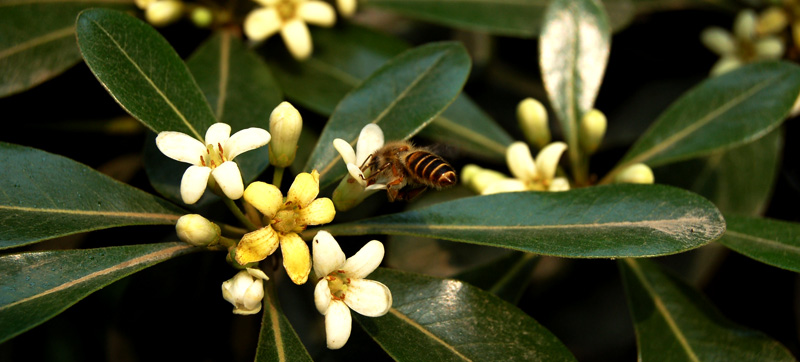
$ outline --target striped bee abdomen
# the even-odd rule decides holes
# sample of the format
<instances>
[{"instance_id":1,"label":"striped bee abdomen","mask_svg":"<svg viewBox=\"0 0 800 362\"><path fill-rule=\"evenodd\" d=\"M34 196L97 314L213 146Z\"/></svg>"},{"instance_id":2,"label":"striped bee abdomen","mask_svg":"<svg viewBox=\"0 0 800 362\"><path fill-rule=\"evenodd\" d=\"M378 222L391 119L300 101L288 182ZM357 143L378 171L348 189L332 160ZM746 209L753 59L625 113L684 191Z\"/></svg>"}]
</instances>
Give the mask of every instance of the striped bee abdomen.
<instances>
[{"instance_id":1,"label":"striped bee abdomen","mask_svg":"<svg viewBox=\"0 0 800 362\"><path fill-rule=\"evenodd\" d=\"M438 187L444 187L452 185L456 183L457 179L455 171L447 162L440 157L427 151L416 151L408 154L405 158L405 163L408 170L418 181L429 186Z\"/></svg>"}]
</instances>

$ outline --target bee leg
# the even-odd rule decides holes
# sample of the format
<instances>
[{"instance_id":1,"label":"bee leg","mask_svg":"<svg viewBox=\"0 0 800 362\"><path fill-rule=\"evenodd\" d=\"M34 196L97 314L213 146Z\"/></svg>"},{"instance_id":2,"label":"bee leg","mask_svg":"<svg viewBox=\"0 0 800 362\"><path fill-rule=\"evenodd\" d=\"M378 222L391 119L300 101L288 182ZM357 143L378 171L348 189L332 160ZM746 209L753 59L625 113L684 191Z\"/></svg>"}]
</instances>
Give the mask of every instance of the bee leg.
<instances>
[{"instance_id":1,"label":"bee leg","mask_svg":"<svg viewBox=\"0 0 800 362\"><path fill-rule=\"evenodd\" d=\"M375 178L379 175L385 170L392 165L391 163L387 163L382 166L375 172L374 172L363 180L367 181L367 186L371 185L375 183Z\"/></svg>"},{"instance_id":2,"label":"bee leg","mask_svg":"<svg viewBox=\"0 0 800 362\"><path fill-rule=\"evenodd\" d=\"M360 165L359 169L363 171L362 172L365 170L365 166L367 166L368 165L370 160L373 158L373 154L371 154L366 157L368 158L365 158L364 162Z\"/></svg>"}]
</instances>

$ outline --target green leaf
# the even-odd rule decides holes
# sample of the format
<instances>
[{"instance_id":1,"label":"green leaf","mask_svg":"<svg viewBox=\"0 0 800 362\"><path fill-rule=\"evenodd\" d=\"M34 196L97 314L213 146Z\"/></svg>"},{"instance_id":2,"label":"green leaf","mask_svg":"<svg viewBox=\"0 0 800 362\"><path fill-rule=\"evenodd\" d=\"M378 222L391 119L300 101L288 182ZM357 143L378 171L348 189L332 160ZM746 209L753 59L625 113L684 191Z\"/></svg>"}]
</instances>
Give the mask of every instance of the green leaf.
<instances>
[{"instance_id":1,"label":"green leaf","mask_svg":"<svg viewBox=\"0 0 800 362\"><path fill-rule=\"evenodd\" d=\"M635 324L640 361L795 361L789 351L779 343L760 332L743 328L724 318L703 295L675 277L663 272L653 261L626 259L619 263L628 298L632 316Z\"/></svg>"},{"instance_id":2,"label":"green leaf","mask_svg":"<svg viewBox=\"0 0 800 362\"><path fill-rule=\"evenodd\" d=\"M580 147L578 143L579 123L582 116L592 109L603 78L610 50L610 29L607 16L601 4L595 0L554 0L549 6L545 14L543 29L539 41L540 66L545 87L552 106L559 119L563 133L569 147L568 151L574 168L579 168L583 162L580 158ZM583 184L583 179L575 181Z\"/></svg>"},{"instance_id":3,"label":"green leaf","mask_svg":"<svg viewBox=\"0 0 800 362\"><path fill-rule=\"evenodd\" d=\"M464 48L459 43L443 42L424 45L402 53L382 67L350 93L339 104L325 127L317 145L305 167L306 172L315 169L320 172L320 187L322 188L333 183L346 174L346 170L337 151L333 147L332 143L335 138L341 138L354 144L362 128L367 124L372 123L380 125L387 140L407 139L415 134L443 111L456 97L462 88L470 69L470 60Z\"/></svg>"},{"instance_id":4,"label":"green leaf","mask_svg":"<svg viewBox=\"0 0 800 362\"><path fill-rule=\"evenodd\" d=\"M524 0L512 1L478 0L367 0L363 2L365 7L374 7L393 11L413 18L462 29L501 35L524 37L532 37L538 34L540 26L541 16L548 2L544 0Z\"/></svg>"},{"instance_id":5,"label":"green leaf","mask_svg":"<svg viewBox=\"0 0 800 362\"><path fill-rule=\"evenodd\" d=\"M670 106L628 152L619 164L602 182L608 182L616 173L630 165L640 163L656 166L709 154L715 151L730 148L750 142L765 135L778 126L788 115L800 91L800 66L785 62L762 62L745 66L720 76L709 79L692 89Z\"/></svg>"},{"instance_id":6,"label":"green leaf","mask_svg":"<svg viewBox=\"0 0 800 362\"><path fill-rule=\"evenodd\" d=\"M452 278L461 280L483 289L496 295L506 301L516 305L519 301L525 291L525 287L531 276L533 270L539 260L537 255L529 253L513 252L492 262L459 274Z\"/></svg>"},{"instance_id":7,"label":"green leaf","mask_svg":"<svg viewBox=\"0 0 800 362\"><path fill-rule=\"evenodd\" d=\"M82 54L90 69L114 98L123 108L153 131L176 131L186 133L202 141L208 127L216 122L214 114L189 70L169 43L151 26L125 13L103 9L91 9L81 12L77 21L77 39Z\"/></svg>"},{"instance_id":8,"label":"green leaf","mask_svg":"<svg viewBox=\"0 0 800 362\"><path fill-rule=\"evenodd\" d=\"M796 223L761 218L738 216L726 216L728 227L720 242L727 247L737 252L761 262L774 266L796 272L800 272L800 224Z\"/></svg>"},{"instance_id":9,"label":"green leaf","mask_svg":"<svg viewBox=\"0 0 800 362\"><path fill-rule=\"evenodd\" d=\"M0 257L0 309L0 343L7 340L40 324L62 312L90 294L124 277L168 259L199 250L199 249L185 243L161 243L80 250L63 250L14 254Z\"/></svg>"},{"instance_id":10,"label":"green leaf","mask_svg":"<svg viewBox=\"0 0 800 362\"><path fill-rule=\"evenodd\" d=\"M0 219L4 221L0 232L0 249L24 245L51 238L88 231L130 225L174 224L183 212L175 206L159 198L112 179L86 166L63 157L27 147L4 143L0 143L0 161L4 166L4 176L0 178L0 211Z\"/></svg>"},{"instance_id":11,"label":"green leaf","mask_svg":"<svg viewBox=\"0 0 800 362\"><path fill-rule=\"evenodd\" d=\"M276 361L314 361L302 343L278 304L277 297L274 290L274 284L265 286L266 291L263 303L262 323L261 328L255 361L259 362ZM274 283L274 281L267 281L264 283Z\"/></svg>"},{"instance_id":12,"label":"green leaf","mask_svg":"<svg viewBox=\"0 0 800 362\"><path fill-rule=\"evenodd\" d=\"M707 198L717 206L723 214L735 214L756 216L763 214L771 197L774 183L777 175L783 142L783 136L778 129L755 141L732 149L717 151L706 157L671 164L653 169L658 183L664 183L681 187L697 193Z\"/></svg>"},{"instance_id":13,"label":"green leaf","mask_svg":"<svg viewBox=\"0 0 800 362\"><path fill-rule=\"evenodd\" d=\"M720 237L725 229L724 219L714 205L700 196L681 189L660 185L611 185L570 190L566 192L522 192L470 197L448 202L443 202L427 208L382 216L342 224L326 225L325 229L335 235L395 234L431 237L454 241L501 247L547 255L580 258L646 257L678 253L701 246Z\"/></svg>"},{"instance_id":14,"label":"green leaf","mask_svg":"<svg viewBox=\"0 0 800 362\"><path fill-rule=\"evenodd\" d=\"M70 1L24 0L22 1L5 1L0 4L0 36L0 69L7 70L0 73L0 97L6 96L27 90L58 75L79 61L81 57L75 42L75 19L79 12L87 8L99 6L123 9L132 7L133 0L112 0Z\"/></svg>"},{"instance_id":15,"label":"green leaf","mask_svg":"<svg viewBox=\"0 0 800 362\"><path fill-rule=\"evenodd\" d=\"M546 329L519 309L491 294L457 280L436 278L393 270L380 268L367 277L383 283L390 288L393 298L392 308L384 317L370 318L353 313L355 320L397 361L493 361L508 360L531 361L571 361L575 359L566 347Z\"/></svg>"}]
</instances>

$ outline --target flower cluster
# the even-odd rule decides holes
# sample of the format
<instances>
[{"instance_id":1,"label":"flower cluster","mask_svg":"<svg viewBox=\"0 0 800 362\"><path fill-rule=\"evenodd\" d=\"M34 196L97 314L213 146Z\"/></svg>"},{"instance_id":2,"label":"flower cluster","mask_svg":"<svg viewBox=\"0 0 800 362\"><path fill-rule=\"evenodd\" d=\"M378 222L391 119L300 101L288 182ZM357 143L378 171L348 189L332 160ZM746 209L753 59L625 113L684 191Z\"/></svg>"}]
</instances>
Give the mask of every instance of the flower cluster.
<instances>
[{"instance_id":1,"label":"flower cluster","mask_svg":"<svg viewBox=\"0 0 800 362\"><path fill-rule=\"evenodd\" d=\"M787 21L778 8L770 8L759 17L753 10L744 10L738 13L731 32L719 27L711 27L704 30L701 35L701 41L707 47L721 57L710 70L711 75L719 75L734 69L742 65L762 60L778 59L782 57L785 51L784 41L779 35L786 27Z\"/></svg>"}]
</instances>

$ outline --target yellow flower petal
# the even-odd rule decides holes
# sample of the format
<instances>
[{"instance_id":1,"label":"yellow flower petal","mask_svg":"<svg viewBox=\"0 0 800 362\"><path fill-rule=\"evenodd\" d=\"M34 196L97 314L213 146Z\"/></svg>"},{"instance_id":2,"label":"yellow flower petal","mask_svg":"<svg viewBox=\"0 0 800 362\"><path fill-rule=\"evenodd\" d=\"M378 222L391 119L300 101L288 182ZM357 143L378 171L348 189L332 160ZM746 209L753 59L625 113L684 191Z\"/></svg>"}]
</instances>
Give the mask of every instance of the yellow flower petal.
<instances>
[{"instance_id":1,"label":"yellow flower petal","mask_svg":"<svg viewBox=\"0 0 800 362\"><path fill-rule=\"evenodd\" d=\"M332 221L335 216L335 208L332 201L327 198L321 198L313 201L306 207L299 210L298 214L299 218L298 223L305 225L317 225L326 224Z\"/></svg>"},{"instance_id":2,"label":"yellow flower petal","mask_svg":"<svg viewBox=\"0 0 800 362\"><path fill-rule=\"evenodd\" d=\"M242 265L263 260L274 252L279 245L279 236L271 227L267 226L244 235L236 248L236 254L235 258L238 263Z\"/></svg>"},{"instance_id":3,"label":"yellow flower petal","mask_svg":"<svg viewBox=\"0 0 800 362\"><path fill-rule=\"evenodd\" d=\"M246 201L257 209L264 215L269 218L273 218L283 204L283 198L280 190L276 186L258 181L250 184L246 189L243 196Z\"/></svg>"},{"instance_id":4,"label":"yellow flower petal","mask_svg":"<svg viewBox=\"0 0 800 362\"><path fill-rule=\"evenodd\" d=\"M310 34L305 22L299 19L293 19L283 24L283 25L280 31L285 44L294 58L298 60L303 60L309 57L312 52L313 48Z\"/></svg>"},{"instance_id":5,"label":"yellow flower petal","mask_svg":"<svg viewBox=\"0 0 800 362\"><path fill-rule=\"evenodd\" d=\"M287 201L302 208L310 204L317 196L319 192L319 174L315 169L311 174L307 173L301 173L297 175L288 192Z\"/></svg>"},{"instance_id":6,"label":"yellow flower petal","mask_svg":"<svg viewBox=\"0 0 800 362\"><path fill-rule=\"evenodd\" d=\"M311 257L308 246L302 238L295 233L289 233L280 235L280 241L284 267L291 280L297 285L301 285L306 282L311 269Z\"/></svg>"}]
</instances>

